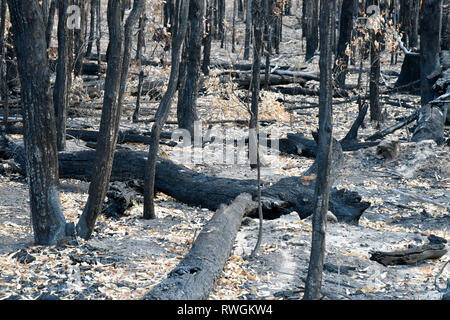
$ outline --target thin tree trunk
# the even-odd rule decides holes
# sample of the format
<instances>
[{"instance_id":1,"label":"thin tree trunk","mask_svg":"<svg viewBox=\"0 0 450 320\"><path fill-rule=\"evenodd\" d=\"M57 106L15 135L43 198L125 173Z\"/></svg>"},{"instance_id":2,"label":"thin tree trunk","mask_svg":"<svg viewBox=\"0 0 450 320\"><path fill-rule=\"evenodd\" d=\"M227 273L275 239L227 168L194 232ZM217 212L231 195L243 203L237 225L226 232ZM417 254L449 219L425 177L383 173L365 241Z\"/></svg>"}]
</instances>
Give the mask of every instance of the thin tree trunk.
<instances>
[{"instance_id":1,"label":"thin tree trunk","mask_svg":"<svg viewBox=\"0 0 450 320\"><path fill-rule=\"evenodd\" d=\"M207 8L205 30L206 35L204 39L204 43L202 67L202 71L205 76L209 75L209 69L211 60L210 57L211 52L212 30L212 24L213 8L214 10L213 5L210 0L209 0L207 4Z\"/></svg>"},{"instance_id":2,"label":"thin tree trunk","mask_svg":"<svg viewBox=\"0 0 450 320\"><path fill-rule=\"evenodd\" d=\"M381 46L379 34L377 34L372 30L370 31L371 37L370 62L371 63L370 74L370 94L370 117L371 121L377 121L378 123L382 121L382 115L381 108L379 100L379 96L380 92L379 85L381 72L380 55L381 50L380 47Z\"/></svg>"},{"instance_id":3,"label":"thin tree trunk","mask_svg":"<svg viewBox=\"0 0 450 320\"><path fill-rule=\"evenodd\" d=\"M237 1L239 0L234 0L233 3L233 12L232 29L232 53L235 53L236 49L235 50L236 34L236 24L237 6Z\"/></svg>"},{"instance_id":4,"label":"thin tree trunk","mask_svg":"<svg viewBox=\"0 0 450 320\"><path fill-rule=\"evenodd\" d=\"M244 50L244 60L248 60L249 59L250 51L251 26L252 22L251 13L251 0L245 0L247 1L246 10L246 18L245 31Z\"/></svg>"},{"instance_id":5,"label":"thin tree trunk","mask_svg":"<svg viewBox=\"0 0 450 320\"><path fill-rule=\"evenodd\" d=\"M66 222L60 206L58 186L58 157L56 145L56 129L52 99L50 92L50 71L48 67L47 45L45 34L45 26L42 19L38 1L8 0L11 20L14 36L14 44L18 63L21 85L24 125L24 141L26 162L30 199L31 218L33 227L35 243L41 245L53 245L60 239L66 236Z\"/></svg>"},{"instance_id":6,"label":"thin tree trunk","mask_svg":"<svg viewBox=\"0 0 450 320\"><path fill-rule=\"evenodd\" d=\"M87 203L79 220L76 228L79 236L86 239L90 238L93 231L96 219L101 212L103 202L105 198L112 168L113 156L117 139L118 128L120 116L119 92L121 83L121 79L124 51L124 33L121 18L121 1L115 0L108 0L108 10L107 15L110 39L110 48L106 78L104 100L99 133L99 138L97 143L95 164L94 165L92 181L89 187L89 195Z\"/></svg>"},{"instance_id":7,"label":"thin tree trunk","mask_svg":"<svg viewBox=\"0 0 450 320\"><path fill-rule=\"evenodd\" d=\"M45 34L46 38L47 48L49 48L51 43L51 39L54 23L54 19L56 11L56 4L57 0L52 0L50 6L48 17L48 19L46 22L46 30Z\"/></svg>"},{"instance_id":8,"label":"thin tree trunk","mask_svg":"<svg viewBox=\"0 0 450 320\"><path fill-rule=\"evenodd\" d=\"M6 72L5 49L5 38L6 22L7 0L0 0L0 97L3 101L3 123L6 129L8 125L9 108L8 101L8 89L6 77Z\"/></svg>"},{"instance_id":9,"label":"thin tree trunk","mask_svg":"<svg viewBox=\"0 0 450 320\"><path fill-rule=\"evenodd\" d=\"M81 75L83 60L87 49L86 44L86 34L87 18L86 5L84 0L79 0L75 3L79 6L81 15L80 20L80 29L75 29L74 34L74 62L73 66L75 78Z\"/></svg>"},{"instance_id":10,"label":"thin tree trunk","mask_svg":"<svg viewBox=\"0 0 450 320\"><path fill-rule=\"evenodd\" d=\"M305 31L306 43L306 55L305 59L308 60L313 57L318 46L318 0L303 0L306 1L305 10L305 17L306 21L305 25L306 29Z\"/></svg>"},{"instance_id":11,"label":"thin tree trunk","mask_svg":"<svg viewBox=\"0 0 450 320\"><path fill-rule=\"evenodd\" d=\"M256 164L257 174L258 204L259 222L260 220L258 239L256 244L251 254L252 257L256 254L260 246L262 239L262 225L263 221L261 201L260 170L259 136L258 114L259 112L259 97L260 81L261 55L263 44L263 36L264 18L265 14L264 5L265 0L253 0L254 33L252 85L251 88L252 93L251 100L251 117L249 123L249 140L250 166L254 167Z\"/></svg>"},{"instance_id":12,"label":"thin tree trunk","mask_svg":"<svg viewBox=\"0 0 450 320\"><path fill-rule=\"evenodd\" d=\"M219 14L218 16L219 20L218 22L219 38L221 41L221 48L224 48L225 36L225 12L226 8L225 4L225 0L219 0Z\"/></svg>"},{"instance_id":13,"label":"thin tree trunk","mask_svg":"<svg viewBox=\"0 0 450 320\"><path fill-rule=\"evenodd\" d=\"M103 0L96 0L96 44L98 59L97 64L98 62L99 67L101 67L101 35L102 37L101 28L101 1Z\"/></svg>"},{"instance_id":14,"label":"thin tree trunk","mask_svg":"<svg viewBox=\"0 0 450 320\"><path fill-rule=\"evenodd\" d=\"M335 68L335 72L337 83L340 87L344 87L347 71L348 66L349 58L346 52L347 48L351 41L351 37L353 28L353 16L354 0L343 0L341 13L340 18L340 31L339 38L337 46L336 62Z\"/></svg>"},{"instance_id":15,"label":"thin tree trunk","mask_svg":"<svg viewBox=\"0 0 450 320\"><path fill-rule=\"evenodd\" d=\"M181 48L186 35L188 22L189 6L189 0L184 0L181 4L181 12L178 20L177 35L173 41L172 50L172 67L168 87L161 101L155 116L155 122L152 128L151 135L151 142L149 148L149 153L147 163L147 167L145 171L144 188L144 219L152 219L156 217L154 206L155 180L157 154L158 154L160 134L163 126L167 119L172 101L176 90L179 72Z\"/></svg>"},{"instance_id":16,"label":"thin tree trunk","mask_svg":"<svg viewBox=\"0 0 450 320\"><path fill-rule=\"evenodd\" d=\"M86 52L86 57L90 57L92 54L93 43L95 38L95 31L96 11L96 0L91 0L90 3L90 22L89 33L88 44Z\"/></svg>"},{"instance_id":17,"label":"thin tree trunk","mask_svg":"<svg viewBox=\"0 0 450 320\"><path fill-rule=\"evenodd\" d=\"M66 147L66 124L69 101L69 93L71 85L71 73L72 68L71 64L72 46L72 32L67 26L67 17L68 19L67 8L71 5L71 1L62 0L58 0L58 6L59 10L58 17L58 58L55 84L53 92L53 99L56 118L57 138L57 145L58 151L63 151Z\"/></svg>"},{"instance_id":18,"label":"thin tree trunk","mask_svg":"<svg viewBox=\"0 0 450 320\"><path fill-rule=\"evenodd\" d=\"M326 215L328 211L329 198L330 194L330 176L332 161L332 93L333 89L332 84L332 23L334 23L334 12L332 9L332 1L320 1L320 62L319 60L320 74L319 119L319 136L317 157L318 169L315 191L314 202L313 226L310 259L307 279L306 279L304 299L309 300L313 299L318 300L320 296L325 250L326 220Z\"/></svg>"},{"instance_id":19,"label":"thin tree trunk","mask_svg":"<svg viewBox=\"0 0 450 320\"><path fill-rule=\"evenodd\" d=\"M204 2L203 0L190 0L189 13L189 27L185 44L187 59L183 61L186 65L178 97L177 112L177 117L179 128L188 130L193 138L194 128L194 123L198 118L196 109L198 92L198 87L200 72L201 40L203 33L203 24Z\"/></svg>"}]
</instances>

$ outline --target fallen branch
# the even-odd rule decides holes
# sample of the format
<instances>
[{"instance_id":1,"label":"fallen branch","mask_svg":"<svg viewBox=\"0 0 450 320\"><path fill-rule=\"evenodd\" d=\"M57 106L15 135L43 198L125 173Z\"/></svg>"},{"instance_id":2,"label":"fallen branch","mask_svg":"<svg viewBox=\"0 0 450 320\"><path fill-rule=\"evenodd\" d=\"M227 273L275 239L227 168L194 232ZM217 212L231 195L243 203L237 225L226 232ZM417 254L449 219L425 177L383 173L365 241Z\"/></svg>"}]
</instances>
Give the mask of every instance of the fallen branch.
<instances>
[{"instance_id":1,"label":"fallen branch","mask_svg":"<svg viewBox=\"0 0 450 320\"><path fill-rule=\"evenodd\" d=\"M392 133L400 129L416 120L418 117L419 112L417 111L416 111L404 120L390 127L376 133L372 135L365 139L366 141L370 141L379 140Z\"/></svg>"},{"instance_id":2,"label":"fallen branch","mask_svg":"<svg viewBox=\"0 0 450 320\"><path fill-rule=\"evenodd\" d=\"M415 264L424 260L431 259L437 259L441 257L447 253L447 249L445 248L445 244L427 244L425 245L408 249L390 252L386 252L376 251L371 253L370 260L376 261L385 266L392 265L408 265Z\"/></svg>"}]
</instances>

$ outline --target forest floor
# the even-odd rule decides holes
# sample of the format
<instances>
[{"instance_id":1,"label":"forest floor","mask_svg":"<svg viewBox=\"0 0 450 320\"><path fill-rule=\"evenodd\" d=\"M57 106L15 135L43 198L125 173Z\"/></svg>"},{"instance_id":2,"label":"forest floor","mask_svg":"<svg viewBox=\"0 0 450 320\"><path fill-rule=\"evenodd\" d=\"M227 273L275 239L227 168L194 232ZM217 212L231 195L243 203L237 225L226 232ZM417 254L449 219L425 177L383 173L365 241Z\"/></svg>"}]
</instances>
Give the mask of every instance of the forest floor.
<instances>
[{"instance_id":1,"label":"forest floor","mask_svg":"<svg viewBox=\"0 0 450 320\"><path fill-rule=\"evenodd\" d=\"M423 261L416 265L384 266L369 259L371 251L392 251L426 243L431 234L450 240L450 148L427 141L420 143L409 142L411 124L388 137L400 140L400 155L392 161L378 158L375 151L376 147L345 153L344 166L334 186L358 192L371 206L362 216L358 225L329 222L327 226L325 267L323 278L323 299L440 299L442 295L435 287L435 278L449 258L448 253L440 259ZM210 210L187 206L163 194L157 194L156 206L157 220L142 220L142 205L138 202L120 219L99 217L91 240L65 243L50 247L34 246L30 220L26 179L16 175L0 175L0 299L34 299L38 297L66 299L139 299L170 272L189 250L196 237L213 214ZM246 217L236 239L232 254L209 299L302 299L308 267L311 237L311 218L300 220L296 212L292 212L277 219L264 221L262 247L254 260L247 259L257 240L258 220ZM318 97L292 96L263 92L261 118L279 120L261 129L269 131L276 128L282 137L289 132L309 134L317 128L318 108L288 112L283 108L318 102ZM230 86L221 85L215 76L219 71L213 69L211 78L204 80L208 89L198 99L200 120L248 119L249 115L237 97L247 93ZM295 17L286 17L278 65L291 65L308 72L318 72L318 55L309 63L305 63L301 42L301 30L295 27L298 21ZM314 160L281 153L280 157L268 156L264 159L270 168L263 172L263 180L274 182L284 176L299 176ZM88 182L61 180L61 203L68 222L77 222L87 199ZM257 173L246 165L225 165L211 159L201 164L184 164L189 167L209 175L253 180ZM356 102L345 102L345 98L336 98L333 110L333 134L338 140L344 137L359 112ZM102 96L90 101L82 101L69 119L68 126L98 128ZM402 117L409 115L415 110L385 105L383 128L393 125ZM149 130L149 124L132 124L131 119L135 97L127 96L121 129ZM221 49L215 40L212 60L243 62L230 53L230 48ZM391 92L388 99L419 107L421 97ZM144 96L142 119L152 118L159 101ZM246 133L246 126L227 124L212 126L243 137ZM145 67L152 78L168 78L168 67ZM368 121L358 134L361 140L380 130ZM176 161L177 148L162 145L161 155ZM383 59L382 70L400 71L401 62L391 67L387 54ZM447 267L437 281L442 289L450 275L450 268ZM137 84L137 70L132 68L129 90ZM131 149L148 150L144 145L128 144ZM176 120L176 101L174 101L170 120ZM350 74L348 84L356 83L357 74ZM84 142L71 140L70 143L85 149ZM318 89L318 83L311 81L306 86ZM393 85L395 78L387 79L387 85ZM75 82L74 87L84 90L80 83ZM168 124L165 129L169 131L176 127ZM368 83L365 74L362 83Z\"/></svg>"}]
</instances>

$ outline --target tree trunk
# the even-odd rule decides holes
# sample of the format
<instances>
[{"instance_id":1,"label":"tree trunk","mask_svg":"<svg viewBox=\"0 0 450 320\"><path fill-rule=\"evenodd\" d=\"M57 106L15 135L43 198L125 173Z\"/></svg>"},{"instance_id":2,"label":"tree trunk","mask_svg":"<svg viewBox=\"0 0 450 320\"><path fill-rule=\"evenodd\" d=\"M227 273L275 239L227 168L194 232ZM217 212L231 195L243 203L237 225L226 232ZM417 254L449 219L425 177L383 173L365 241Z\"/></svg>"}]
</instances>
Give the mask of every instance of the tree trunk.
<instances>
[{"instance_id":1,"label":"tree trunk","mask_svg":"<svg viewBox=\"0 0 450 320\"><path fill-rule=\"evenodd\" d=\"M315 52L318 47L318 26L319 28L318 19L318 0L303 0L306 2L305 11L305 16L306 22L305 24L306 30L304 30L306 39L306 55L305 59L308 60L314 56Z\"/></svg>"},{"instance_id":2,"label":"tree trunk","mask_svg":"<svg viewBox=\"0 0 450 320\"><path fill-rule=\"evenodd\" d=\"M314 212L312 221L313 225L310 260L307 279L306 279L304 299L309 300L313 299L315 300L320 299L320 294L325 250L326 218L328 210L330 194L330 183L329 179L332 163L332 92L333 88L332 83L332 29L332 24L334 24L334 14L332 1L320 1L320 59L319 63L320 71L319 122L319 135L317 161L318 166L314 197Z\"/></svg>"},{"instance_id":3,"label":"tree trunk","mask_svg":"<svg viewBox=\"0 0 450 320\"><path fill-rule=\"evenodd\" d=\"M124 52L124 33L120 16L121 12L121 1L113 0L108 0L108 11L107 15L110 39L110 50L108 60L108 66L105 84L105 93L95 160L92 181L89 187L89 195L87 203L77 225L77 232L79 236L88 239L92 234L96 220L101 211L108 187L112 166L113 157L117 138L117 134L121 111L120 104L118 100L120 87Z\"/></svg>"},{"instance_id":4,"label":"tree trunk","mask_svg":"<svg viewBox=\"0 0 450 320\"><path fill-rule=\"evenodd\" d=\"M67 8L71 5L70 1L62 0L58 0L58 6L59 10L58 17L58 58L55 84L53 92L53 99L56 118L57 138L57 147L59 152L65 150L66 144L66 124L69 101L69 95L72 79L72 32L67 26L67 17L68 19Z\"/></svg>"},{"instance_id":5,"label":"tree trunk","mask_svg":"<svg viewBox=\"0 0 450 320\"><path fill-rule=\"evenodd\" d=\"M440 46L441 21L442 19L442 0L424 0L422 3L420 26L420 31L421 41L420 46L421 78L421 103L423 107L429 102L434 99L434 94L431 81L428 77L439 68L440 64L439 58Z\"/></svg>"},{"instance_id":6,"label":"tree trunk","mask_svg":"<svg viewBox=\"0 0 450 320\"><path fill-rule=\"evenodd\" d=\"M200 74L201 43L203 32L203 24L204 2L203 0L190 0L189 13L189 25L187 34L187 38L184 45L186 52L186 60L182 62L187 66L181 69L185 73L179 75L183 78L180 83L177 108L177 117L179 128L188 130L193 138L194 128L194 123L198 118L196 109Z\"/></svg>"},{"instance_id":7,"label":"tree trunk","mask_svg":"<svg viewBox=\"0 0 450 320\"><path fill-rule=\"evenodd\" d=\"M155 183L156 165L161 130L168 117L172 100L176 90L179 72L180 58L182 45L186 35L188 22L189 6L189 0L184 0L181 4L181 8L180 15L177 19L177 35L172 44L172 67L169 81L167 89L162 99L155 116L155 122L152 128L151 135L151 140L145 173L144 186L144 219L152 219L156 217L154 206Z\"/></svg>"},{"instance_id":8,"label":"tree trunk","mask_svg":"<svg viewBox=\"0 0 450 320\"><path fill-rule=\"evenodd\" d=\"M340 20L340 27L339 40L337 45L336 64L334 74L335 72L337 84L341 87L345 87L345 82L348 64L349 58L346 52L347 48L351 41L352 30L353 22L353 16L354 0L343 0L341 13Z\"/></svg>"},{"instance_id":9,"label":"tree trunk","mask_svg":"<svg viewBox=\"0 0 450 320\"><path fill-rule=\"evenodd\" d=\"M96 0L91 0L90 3L90 21L89 34L88 43L86 51L86 57L90 57L92 54L93 43L95 38L95 32L96 12Z\"/></svg>"},{"instance_id":10,"label":"tree trunk","mask_svg":"<svg viewBox=\"0 0 450 320\"><path fill-rule=\"evenodd\" d=\"M371 121L376 121L378 125L382 120L382 114L379 99L380 90L379 87L381 73L381 65L380 58L381 48L380 37L379 33L373 30L370 30L371 38L370 61L371 65L370 72L370 83L369 87L370 91L369 95L370 103L370 117Z\"/></svg>"},{"instance_id":11,"label":"tree trunk","mask_svg":"<svg viewBox=\"0 0 450 320\"><path fill-rule=\"evenodd\" d=\"M6 22L7 0L0 0L0 97L4 103L3 106L3 123L6 128L8 125L9 108L8 101L8 88L6 79L5 46L5 38Z\"/></svg>"},{"instance_id":12,"label":"tree trunk","mask_svg":"<svg viewBox=\"0 0 450 320\"><path fill-rule=\"evenodd\" d=\"M82 72L83 59L85 55L87 47L86 46L87 17L86 4L84 0L77 0L75 3L79 6L81 15L80 20L80 28L74 30L74 60L73 64L74 68L73 67L75 77L81 76Z\"/></svg>"},{"instance_id":13,"label":"tree trunk","mask_svg":"<svg viewBox=\"0 0 450 320\"><path fill-rule=\"evenodd\" d=\"M51 43L51 39L53 28L54 23L54 19L56 11L57 4L57 0L52 0L50 6L48 17L48 19L46 22L46 32L45 32L47 48L49 48Z\"/></svg>"},{"instance_id":14,"label":"tree trunk","mask_svg":"<svg viewBox=\"0 0 450 320\"><path fill-rule=\"evenodd\" d=\"M56 128L52 100L50 93L50 73L48 68L47 45L44 31L45 27L41 17L40 8L37 1L8 0L11 20L14 36L14 45L17 56L21 85L24 124L25 128L24 139L26 162L30 199L30 207L35 243L41 245L53 245L60 239L66 236L66 222L60 207L60 203L58 187L58 163L56 143Z\"/></svg>"},{"instance_id":15,"label":"tree trunk","mask_svg":"<svg viewBox=\"0 0 450 320\"><path fill-rule=\"evenodd\" d=\"M441 50L450 50L450 0L444 0L443 3L442 28L441 35Z\"/></svg>"},{"instance_id":16,"label":"tree trunk","mask_svg":"<svg viewBox=\"0 0 450 320\"><path fill-rule=\"evenodd\" d=\"M212 38L212 22L213 10L214 8L211 2L211 0L207 1L207 7L205 27L205 33L206 35L204 39L203 38L203 43L204 47L203 52L202 71L205 76L209 75L209 69L211 61L210 59Z\"/></svg>"},{"instance_id":17,"label":"tree trunk","mask_svg":"<svg viewBox=\"0 0 450 320\"><path fill-rule=\"evenodd\" d=\"M244 51L244 55L243 59L247 60L249 59L250 51L251 31L252 18L251 15L251 0L246 0L246 19L245 30Z\"/></svg>"}]
</instances>

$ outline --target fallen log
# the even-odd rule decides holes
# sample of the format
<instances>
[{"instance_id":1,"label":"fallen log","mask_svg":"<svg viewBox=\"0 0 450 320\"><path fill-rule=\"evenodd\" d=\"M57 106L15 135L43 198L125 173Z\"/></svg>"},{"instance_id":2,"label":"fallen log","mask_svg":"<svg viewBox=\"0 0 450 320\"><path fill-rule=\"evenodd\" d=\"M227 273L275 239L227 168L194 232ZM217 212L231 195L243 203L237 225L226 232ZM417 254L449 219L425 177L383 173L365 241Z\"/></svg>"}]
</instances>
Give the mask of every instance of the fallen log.
<instances>
[{"instance_id":1,"label":"fallen log","mask_svg":"<svg viewBox=\"0 0 450 320\"><path fill-rule=\"evenodd\" d=\"M256 181L222 178L202 174L163 158L158 158L155 180L156 190L168 195L179 201L189 205L202 207L217 211L221 204L227 204L242 193L249 193L256 198ZM314 183L309 180L305 181L298 177L284 178L270 186L265 185L262 191L264 219L274 219L295 210L303 220L313 213L314 195ZM330 211L337 217L339 221L357 224L360 217L371 203L361 201L361 197L357 193L346 190L338 190L333 188L330 195ZM116 150L111 175L111 181L143 180L148 153L126 150ZM96 151L88 150L80 151L59 153L59 170L60 178L69 178L90 181ZM21 174L26 174L23 147L2 135L0 139L0 155L10 159L14 159Z\"/></svg>"},{"instance_id":2,"label":"fallen log","mask_svg":"<svg viewBox=\"0 0 450 320\"><path fill-rule=\"evenodd\" d=\"M437 259L441 257L447 253L447 249L445 248L445 244L426 244L422 246L413 247L408 249L390 252L386 252L376 251L371 253L370 260L375 261L385 266L394 265L408 265L415 264L422 261L429 259Z\"/></svg>"},{"instance_id":3,"label":"fallen log","mask_svg":"<svg viewBox=\"0 0 450 320\"><path fill-rule=\"evenodd\" d=\"M319 89L315 89L307 88L300 86L296 86L294 87L272 87L268 88L268 90L279 93L289 95L302 95L315 96L319 96ZM346 90L338 89L337 90L333 90L333 97L337 98L348 97L348 93ZM306 82L306 80L303 81ZM295 82L290 82L293 83Z\"/></svg>"},{"instance_id":4,"label":"fallen log","mask_svg":"<svg viewBox=\"0 0 450 320\"><path fill-rule=\"evenodd\" d=\"M304 85L307 81L305 79L298 77L279 75L270 75L268 85L271 86L279 85L296 84ZM220 81L223 83L227 83L231 81L237 84L241 88L247 88L251 85L252 77L250 73L241 73L237 74L233 73L235 76L230 77L230 75L222 76ZM261 81L261 87L267 83L265 81Z\"/></svg>"},{"instance_id":5,"label":"fallen log","mask_svg":"<svg viewBox=\"0 0 450 320\"><path fill-rule=\"evenodd\" d=\"M127 143L150 144L150 132L140 132L133 130L127 130L125 131L119 131L118 135L117 144ZM97 142L98 135L98 131L78 129L66 129L67 139L77 139L88 142ZM6 131L6 133L11 134L23 134L23 130L22 126L9 126ZM161 132L161 139L171 139L173 133L165 132Z\"/></svg>"},{"instance_id":6,"label":"fallen log","mask_svg":"<svg viewBox=\"0 0 450 320\"><path fill-rule=\"evenodd\" d=\"M221 275L223 268L231 253L235 239L243 217L246 213L256 210L258 204L252 200L251 194L241 194L228 206L222 206L213 216L200 233L194 243L191 249L181 261L174 270L171 271L167 278L157 285L147 294L142 298L145 300L198 300L207 299L216 281Z\"/></svg>"}]
</instances>

